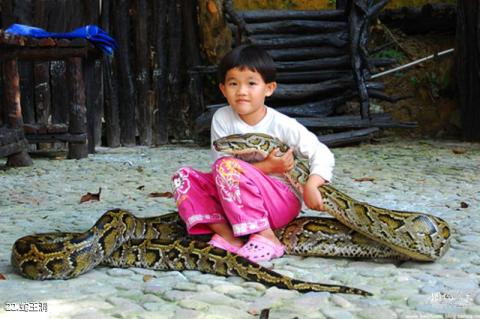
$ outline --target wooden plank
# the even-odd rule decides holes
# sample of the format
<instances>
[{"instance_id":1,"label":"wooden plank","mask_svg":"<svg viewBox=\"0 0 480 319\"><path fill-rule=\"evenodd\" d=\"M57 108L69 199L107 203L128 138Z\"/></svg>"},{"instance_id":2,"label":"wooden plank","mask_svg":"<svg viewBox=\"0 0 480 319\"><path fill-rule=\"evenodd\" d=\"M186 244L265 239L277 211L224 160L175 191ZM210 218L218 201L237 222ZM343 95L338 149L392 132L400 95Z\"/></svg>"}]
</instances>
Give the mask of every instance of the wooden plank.
<instances>
[{"instance_id":1,"label":"wooden plank","mask_svg":"<svg viewBox=\"0 0 480 319\"><path fill-rule=\"evenodd\" d=\"M380 113L378 114L372 114L370 119L365 119L355 115L334 116L328 117L299 117L295 119L306 127L311 127L324 129L331 128L364 128L373 126L387 128L413 128L417 126L415 122L398 122L392 119L390 115L386 113Z\"/></svg>"},{"instance_id":2,"label":"wooden plank","mask_svg":"<svg viewBox=\"0 0 480 319\"><path fill-rule=\"evenodd\" d=\"M80 134L60 133L54 133L50 134L26 134L25 136L29 143L43 143L62 142L66 142L74 144L84 144L79 146L82 147L87 144L87 134L85 133Z\"/></svg>"},{"instance_id":3,"label":"wooden plank","mask_svg":"<svg viewBox=\"0 0 480 319\"><path fill-rule=\"evenodd\" d=\"M82 63L81 58L69 58L67 64L67 72L68 80L71 84L71 89L70 116L69 133L73 135L80 134L86 134L86 112L85 89L84 81L82 71ZM79 159L88 157L88 149L86 144L77 144L69 143L68 148L68 158Z\"/></svg>"},{"instance_id":4,"label":"wooden plank","mask_svg":"<svg viewBox=\"0 0 480 319\"><path fill-rule=\"evenodd\" d=\"M18 61L18 55L13 53L12 58L17 58L20 76L21 98L22 112L24 123L31 123L35 122L34 101L34 90L33 65L31 62L23 61ZM13 15L19 20L15 21L18 23L30 25L33 23L33 0L25 0L23 1L15 1L15 5L13 9ZM4 56L1 53L0 56Z\"/></svg>"},{"instance_id":5,"label":"wooden plank","mask_svg":"<svg viewBox=\"0 0 480 319\"><path fill-rule=\"evenodd\" d=\"M37 123L33 124L25 124L23 125L23 129L26 134L51 133L67 133L68 131L68 126L66 123L50 124L40 124Z\"/></svg>"},{"instance_id":6,"label":"wooden plank","mask_svg":"<svg viewBox=\"0 0 480 319\"><path fill-rule=\"evenodd\" d=\"M120 146L120 128L119 111L118 90L116 78L116 75L112 67L112 61L110 57L106 56L102 59L104 74L103 72L105 85L104 88L105 92L104 97L105 97L104 102L105 131L105 136L106 146L112 147L116 147Z\"/></svg>"},{"instance_id":7,"label":"wooden plank","mask_svg":"<svg viewBox=\"0 0 480 319\"><path fill-rule=\"evenodd\" d=\"M168 54L167 41L167 10L168 12L169 1L154 1L154 8L155 40L154 42L156 55L155 54L156 59L153 74L153 80L156 98L155 117L155 123L154 142L156 145L160 145L168 143L168 115L169 105L167 99L167 58Z\"/></svg>"},{"instance_id":8,"label":"wooden plank","mask_svg":"<svg viewBox=\"0 0 480 319\"><path fill-rule=\"evenodd\" d=\"M320 142L325 144L330 147L342 146L356 143L368 140L372 138L374 133L379 132L379 128L373 127L359 130L344 132L325 135L321 135L317 136Z\"/></svg>"},{"instance_id":9,"label":"wooden plank","mask_svg":"<svg viewBox=\"0 0 480 319\"><path fill-rule=\"evenodd\" d=\"M201 64L199 41L197 33L199 28L197 16L198 16L196 1L184 1L182 6L184 19L184 39L188 39L184 43L186 55L186 63L189 70L193 66ZM190 109L189 113L193 119L197 117L204 111L203 90L203 82L202 77L198 74L192 74L187 77L189 81L188 85Z\"/></svg>"},{"instance_id":10,"label":"wooden plank","mask_svg":"<svg viewBox=\"0 0 480 319\"><path fill-rule=\"evenodd\" d=\"M267 50L272 57L275 61L289 61L293 60L295 61L316 59L328 57L334 57L346 54L348 51L344 48L338 48L331 46L319 46L315 47L288 48L283 48L273 49Z\"/></svg>"},{"instance_id":11,"label":"wooden plank","mask_svg":"<svg viewBox=\"0 0 480 319\"><path fill-rule=\"evenodd\" d=\"M17 63L15 59L4 61L3 68L3 72L4 80L3 84L4 92L4 105L7 117L7 127L11 129L17 129L23 128L23 121L20 100L20 84ZM20 151L9 156L7 162L7 166L15 167L32 165L33 163L25 148Z\"/></svg>"},{"instance_id":12,"label":"wooden plank","mask_svg":"<svg viewBox=\"0 0 480 319\"><path fill-rule=\"evenodd\" d=\"M336 21L325 21L303 20L279 20L279 21L256 23L247 24L246 29L248 33L257 35L262 34L294 33L326 33L345 30L347 26L346 22Z\"/></svg>"},{"instance_id":13,"label":"wooden plank","mask_svg":"<svg viewBox=\"0 0 480 319\"><path fill-rule=\"evenodd\" d=\"M88 147L88 151L90 154L95 153L95 146L100 145L101 141L102 118L103 112L103 99L102 70L100 61L89 59L84 59L84 69L86 102L87 114L87 119Z\"/></svg>"},{"instance_id":14,"label":"wooden plank","mask_svg":"<svg viewBox=\"0 0 480 319\"><path fill-rule=\"evenodd\" d=\"M114 17L114 34L118 44L118 50L116 51L115 58L118 75L120 123L121 134L120 138L122 145L128 146L132 146L136 144L136 124L135 120L136 100L135 88L133 82L134 76L130 62L130 54L129 38L130 34L129 7L129 0L118 0L113 2L115 14Z\"/></svg>"},{"instance_id":15,"label":"wooden plank","mask_svg":"<svg viewBox=\"0 0 480 319\"><path fill-rule=\"evenodd\" d=\"M173 114L173 106L169 112L171 115L169 122L170 128L176 139L184 139L186 130L188 130L188 120L187 116L188 110L188 105L186 105L182 89L184 80L181 71L183 63L181 54L178 53L182 51L183 35L183 22L181 10L182 2L181 0L172 0L168 10L168 21L176 21L176 23L168 23L168 37L169 41L168 50L168 77L170 98L169 99L169 105L175 104L175 114Z\"/></svg>"},{"instance_id":16,"label":"wooden plank","mask_svg":"<svg viewBox=\"0 0 480 319\"><path fill-rule=\"evenodd\" d=\"M333 32L333 33L314 35L298 36L286 38L278 37L270 37L267 39L259 37L254 35L249 37L252 43L260 46L266 49L286 48L309 47L319 45L328 45L340 48L346 47L348 43L348 32Z\"/></svg>"},{"instance_id":17,"label":"wooden plank","mask_svg":"<svg viewBox=\"0 0 480 319\"><path fill-rule=\"evenodd\" d=\"M38 60L33 63L34 85L34 102L35 118L37 123L47 124L51 108L50 71L50 62L41 62ZM33 19L34 25L39 26L37 27L48 29L48 14L52 8L52 1L35 1L33 8ZM54 40L48 39L39 39L37 44L51 46L55 45ZM51 145L47 144L36 145L38 149L47 149L51 148Z\"/></svg>"},{"instance_id":18,"label":"wooden plank","mask_svg":"<svg viewBox=\"0 0 480 319\"><path fill-rule=\"evenodd\" d=\"M299 83L297 84L306 83L312 83L341 78L351 77L353 82L351 70L342 70L329 69L325 70L313 70L285 72L277 72L277 83Z\"/></svg>"},{"instance_id":19,"label":"wooden plank","mask_svg":"<svg viewBox=\"0 0 480 319\"><path fill-rule=\"evenodd\" d=\"M104 54L102 60L104 91L104 100L105 140L106 146L112 147L116 147L120 146L120 133L119 112L118 89L115 70L112 66L112 58ZM111 28L111 16L113 8L112 1L110 0L102 0L102 7L100 19L100 24L103 30L109 33Z\"/></svg>"},{"instance_id":20,"label":"wooden plank","mask_svg":"<svg viewBox=\"0 0 480 319\"><path fill-rule=\"evenodd\" d=\"M306 84L279 84L277 88L274 93L270 99L271 101L284 100L299 100L312 97L327 96L335 94L339 94L343 91L350 88L354 88L354 83L350 77L345 77L332 80L329 80L316 83Z\"/></svg>"},{"instance_id":21,"label":"wooden plank","mask_svg":"<svg viewBox=\"0 0 480 319\"><path fill-rule=\"evenodd\" d=\"M34 47L23 47L19 48L13 47L7 50L2 50L0 54L0 61L7 59L14 58L21 60L36 61L49 61L53 59L61 60L71 56L86 57L93 55L93 56L98 55L94 51L92 46L86 46L73 48L65 47L60 47L57 46L53 47L44 48Z\"/></svg>"},{"instance_id":22,"label":"wooden plank","mask_svg":"<svg viewBox=\"0 0 480 319\"><path fill-rule=\"evenodd\" d=\"M152 117L149 105L149 93L150 76L148 68L149 68L149 57L150 53L147 34L148 34L147 24L149 23L148 18L148 5L146 0L135 0L136 7L135 26L136 70L137 104L137 109L138 119L137 126L139 134L139 143L142 145L152 145Z\"/></svg>"},{"instance_id":23,"label":"wooden plank","mask_svg":"<svg viewBox=\"0 0 480 319\"><path fill-rule=\"evenodd\" d=\"M324 117L332 115L335 111L336 107L346 102L350 96L348 95L340 96L307 103L302 104L283 107L277 107L276 110L280 112L289 116L308 117Z\"/></svg>"},{"instance_id":24,"label":"wooden plank","mask_svg":"<svg viewBox=\"0 0 480 319\"><path fill-rule=\"evenodd\" d=\"M480 9L478 1L459 0L457 3L458 12L455 65L455 70L458 92L459 106L461 114L462 132L464 138L473 141L480 141L480 132L479 128L480 120L480 108L479 104L480 98L480 61L479 49L480 37L479 29L480 23Z\"/></svg>"},{"instance_id":25,"label":"wooden plank","mask_svg":"<svg viewBox=\"0 0 480 319\"><path fill-rule=\"evenodd\" d=\"M240 16L248 23L280 20L291 19L300 20L298 19L307 20L315 20L338 21L345 20L344 10L252 10L248 11L239 12Z\"/></svg>"},{"instance_id":26,"label":"wooden plank","mask_svg":"<svg viewBox=\"0 0 480 319\"><path fill-rule=\"evenodd\" d=\"M68 88L69 84L67 81L66 70L66 64L64 60L60 61L52 61L50 64L50 80L52 96L51 97L51 109L52 123L68 123L68 116L69 114L68 107L70 99L68 94L69 90Z\"/></svg>"},{"instance_id":27,"label":"wooden plank","mask_svg":"<svg viewBox=\"0 0 480 319\"><path fill-rule=\"evenodd\" d=\"M319 59L300 61L283 62L279 62L275 63L278 72L287 71L299 71L318 70L339 69L344 71L350 67L350 60L348 55L344 55L336 57L330 57Z\"/></svg>"}]
</instances>

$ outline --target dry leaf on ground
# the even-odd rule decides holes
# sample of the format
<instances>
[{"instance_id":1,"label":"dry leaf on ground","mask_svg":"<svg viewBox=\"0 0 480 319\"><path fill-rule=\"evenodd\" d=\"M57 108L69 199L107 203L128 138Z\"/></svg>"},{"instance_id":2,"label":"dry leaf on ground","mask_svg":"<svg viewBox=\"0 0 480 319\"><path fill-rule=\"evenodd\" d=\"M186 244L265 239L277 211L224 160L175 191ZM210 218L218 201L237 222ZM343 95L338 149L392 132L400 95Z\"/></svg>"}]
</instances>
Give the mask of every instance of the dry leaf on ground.
<instances>
[{"instance_id":1,"label":"dry leaf on ground","mask_svg":"<svg viewBox=\"0 0 480 319\"><path fill-rule=\"evenodd\" d=\"M101 188L99 188L99 192L97 193L93 193L87 192L87 194L83 195L80 200L80 204L81 203L89 201L100 201Z\"/></svg>"},{"instance_id":2,"label":"dry leaf on ground","mask_svg":"<svg viewBox=\"0 0 480 319\"><path fill-rule=\"evenodd\" d=\"M372 177L362 177L360 178L355 178L354 181L359 182L372 182L376 179Z\"/></svg>"},{"instance_id":3,"label":"dry leaf on ground","mask_svg":"<svg viewBox=\"0 0 480 319\"><path fill-rule=\"evenodd\" d=\"M467 151L467 149L463 148L456 148L452 149L452 152L455 154L465 154Z\"/></svg>"},{"instance_id":4,"label":"dry leaf on ground","mask_svg":"<svg viewBox=\"0 0 480 319\"><path fill-rule=\"evenodd\" d=\"M173 194L170 192L153 192L149 194L149 197L154 197L169 198L173 198Z\"/></svg>"}]
</instances>

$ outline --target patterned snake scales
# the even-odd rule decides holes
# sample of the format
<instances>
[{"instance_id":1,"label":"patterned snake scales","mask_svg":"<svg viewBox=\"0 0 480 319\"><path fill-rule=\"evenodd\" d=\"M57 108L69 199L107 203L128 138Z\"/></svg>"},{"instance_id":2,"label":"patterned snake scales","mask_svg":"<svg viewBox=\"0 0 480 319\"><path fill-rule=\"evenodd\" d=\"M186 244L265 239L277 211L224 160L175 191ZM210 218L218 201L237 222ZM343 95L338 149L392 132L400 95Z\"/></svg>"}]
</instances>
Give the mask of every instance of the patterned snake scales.
<instances>
[{"instance_id":1,"label":"patterned snake scales","mask_svg":"<svg viewBox=\"0 0 480 319\"><path fill-rule=\"evenodd\" d=\"M176 213L148 218L138 218L123 209L109 210L102 215L92 228L82 233L47 233L28 236L19 239L13 244L11 260L13 268L24 277L37 280L52 279L69 279L84 273L100 264L113 267L140 267L159 270L194 270L223 276L236 275L248 280L301 292L320 291L366 295L371 294L363 290L345 286L300 281L280 274L241 257L206 244L207 238L199 236L191 237L186 233L185 226ZM307 256L323 256L369 258L408 259L432 261L442 256L448 248L450 233L448 224L439 218L426 214L388 210L357 201L328 185L319 188L328 212L336 218L308 217L298 218L276 233L285 246L288 254ZM288 146L267 135L257 134L230 135L215 142L217 150L234 155L256 152L265 155L277 146L281 152L286 152ZM308 177L308 168L299 157L295 155L296 166L287 177L298 186Z\"/></svg>"}]
</instances>

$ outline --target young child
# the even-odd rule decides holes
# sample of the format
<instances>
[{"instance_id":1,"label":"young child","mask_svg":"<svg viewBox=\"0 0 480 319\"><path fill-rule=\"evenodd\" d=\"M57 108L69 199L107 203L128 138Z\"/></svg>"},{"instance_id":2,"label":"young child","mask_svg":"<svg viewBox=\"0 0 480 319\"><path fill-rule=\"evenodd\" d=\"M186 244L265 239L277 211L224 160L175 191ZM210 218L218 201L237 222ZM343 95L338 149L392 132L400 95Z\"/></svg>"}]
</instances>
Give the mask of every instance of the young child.
<instances>
[{"instance_id":1,"label":"young child","mask_svg":"<svg viewBox=\"0 0 480 319\"><path fill-rule=\"evenodd\" d=\"M301 199L281 176L293 168L293 150L307 157L309 161L311 174L303 189L303 199L307 207L318 210L323 210L322 198L317 188L331 179L334 162L334 156L325 145L319 142L316 136L295 120L264 105L265 98L272 95L276 88L275 76L276 72L273 60L263 49L252 45L243 45L234 49L223 58L219 66L220 89L230 105L216 111L212 120L211 131L211 141L231 134L264 133L276 137L290 146L290 150L282 156L276 156L275 150L264 160L251 164L232 157L223 156L212 149L217 158L210 173L205 173L189 168L180 168L173 177L174 193L180 216L185 221L189 234L203 234L214 233L209 243L214 246L240 255L254 262L264 261L284 255L284 248L275 235L273 229L281 228L297 217L301 208ZM247 244L239 237L250 235Z\"/></svg>"}]
</instances>

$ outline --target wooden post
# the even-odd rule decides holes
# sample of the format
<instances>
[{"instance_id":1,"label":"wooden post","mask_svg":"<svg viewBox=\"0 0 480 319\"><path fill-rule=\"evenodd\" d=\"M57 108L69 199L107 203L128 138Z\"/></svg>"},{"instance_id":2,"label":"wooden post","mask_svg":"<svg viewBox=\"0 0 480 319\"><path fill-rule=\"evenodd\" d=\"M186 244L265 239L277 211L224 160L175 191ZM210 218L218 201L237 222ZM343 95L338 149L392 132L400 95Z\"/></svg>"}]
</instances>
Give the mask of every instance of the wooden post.
<instances>
[{"instance_id":1,"label":"wooden post","mask_svg":"<svg viewBox=\"0 0 480 319\"><path fill-rule=\"evenodd\" d=\"M86 112L85 89L82 71L82 59L77 57L75 58L69 58L67 61L67 68L68 80L71 85L71 97L69 117L70 118L69 131L70 134L86 134ZM88 151L87 144L69 143L68 148L68 158L73 159L77 159L86 158L88 155Z\"/></svg>"},{"instance_id":2,"label":"wooden post","mask_svg":"<svg viewBox=\"0 0 480 319\"><path fill-rule=\"evenodd\" d=\"M120 146L120 133L119 112L118 89L118 84L116 80L116 73L112 66L112 58L106 55L105 54L102 61L103 69L104 95L104 107L105 129L105 138L106 146L112 147L116 147ZM109 33L110 31L110 14L113 7L110 0L102 0L102 11L100 19L102 29Z\"/></svg>"},{"instance_id":3,"label":"wooden post","mask_svg":"<svg viewBox=\"0 0 480 319\"><path fill-rule=\"evenodd\" d=\"M136 16L136 23L135 27L136 35L135 39L136 43L136 68L137 98L138 127L139 137L139 141L141 145L151 145L152 141L152 125L149 102L149 89L150 77L148 68L149 66L149 56L150 52L148 42L148 31L147 27L148 23L148 8L146 0L136 0L136 7L137 11Z\"/></svg>"},{"instance_id":4,"label":"wooden post","mask_svg":"<svg viewBox=\"0 0 480 319\"><path fill-rule=\"evenodd\" d=\"M168 50L167 45L167 11L171 1L154 1L154 10L155 36L155 64L153 72L153 79L156 96L155 123L154 142L156 145L160 145L168 143L168 113L169 107L167 99L167 54Z\"/></svg>"},{"instance_id":5,"label":"wooden post","mask_svg":"<svg viewBox=\"0 0 480 319\"><path fill-rule=\"evenodd\" d=\"M353 0L350 4L349 24L350 30L350 50L351 64L358 91L360 102L360 113L363 120L370 116L369 109L369 99L367 89L365 83L364 70L366 66L365 65L360 52L360 42L364 32L369 32L365 29L367 24L366 17L367 12L366 1L364 0Z\"/></svg>"},{"instance_id":6,"label":"wooden post","mask_svg":"<svg viewBox=\"0 0 480 319\"><path fill-rule=\"evenodd\" d=\"M101 120L103 113L103 98L102 75L101 65L94 58L85 58L84 63L85 91L86 98L87 116L88 153L95 153L95 146L100 145L101 133L101 127L102 125Z\"/></svg>"},{"instance_id":7,"label":"wooden post","mask_svg":"<svg viewBox=\"0 0 480 319\"><path fill-rule=\"evenodd\" d=\"M181 91L183 82L182 74L183 68L182 57L182 44L183 40L182 33L183 28L181 11L182 1L176 0L171 2L168 11L168 37L169 41L168 56L168 78L170 91L169 100L169 104L171 105L175 103L175 116L171 118L171 127L173 130L177 139L185 138L185 132L187 129L186 113L188 112L185 108L185 101L184 96ZM171 21L175 21L177 23L171 23Z\"/></svg>"},{"instance_id":8,"label":"wooden post","mask_svg":"<svg viewBox=\"0 0 480 319\"><path fill-rule=\"evenodd\" d=\"M457 7L456 49L456 69L457 83L463 134L466 139L474 141L480 141L480 132L479 128L480 122L480 108L479 104L480 98L480 45L480 35L478 31L480 27L480 0L457 0Z\"/></svg>"},{"instance_id":9,"label":"wooden post","mask_svg":"<svg viewBox=\"0 0 480 319\"><path fill-rule=\"evenodd\" d=\"M7 127L11 129L20 130L21 132L21 136L23 136L23 121L20 100L20 88L19 77L16 59L9 59L4 62L4 67L3 71L4 75L4 100L7 116ZM17 167L20 166L29 166L33 163L26 149L27 145L27 141L24 141L25 148L19 152L8 157L7 166Z\"/></svg>"},{"instance_id":10,"label":"wooden post","mask_svg":"<svg viewBox=\"0 0 480 319\"><path fill-rule=\"evenodd\" d=\"M130 63L129 32L130 23L129 22L129 0L118 0L114 2L115 11L114 20L114 31L116 39L118 43L118 49L115 56L119 85L119 102L121 137L122 145L131 146L136 144L136 134L135 111L136 107L135 90L133 80L134 77Z\"/></svg>"},{"instance_id":11,"label":"wooden post","mask_svg":"<svg viewBox=\"0 0 480 319\"><path fill-rule=\"evenodd\" d=\"M119 112L118 89L117 82L115 81L116 77L112 65L112 61L110 57L104 56L103 60L105 91L105 104L104 108L105 126L105 135L106 145L110 147L116 147L120 146L120 127Z\"/></svg>"},{"instance_id":12,"label":"wooden post","mask_svg":"<svg viewBox=\"0 0 480 319\"><path fill-rule=\"evenodd\" d=\"M199 43L197 31L198 33L197 9L196 7L197 1L185 1L183 5L184 27L184 37L188 41L184 41L186 56L186 60L188 68L200 65L201 63ZM188 74L189 81L188 85L189 93L190 113L193 118L197 118L203 112L204 108L202 85L202 78L200 74L196 73Z\"/></svg>"}]
</instances>

